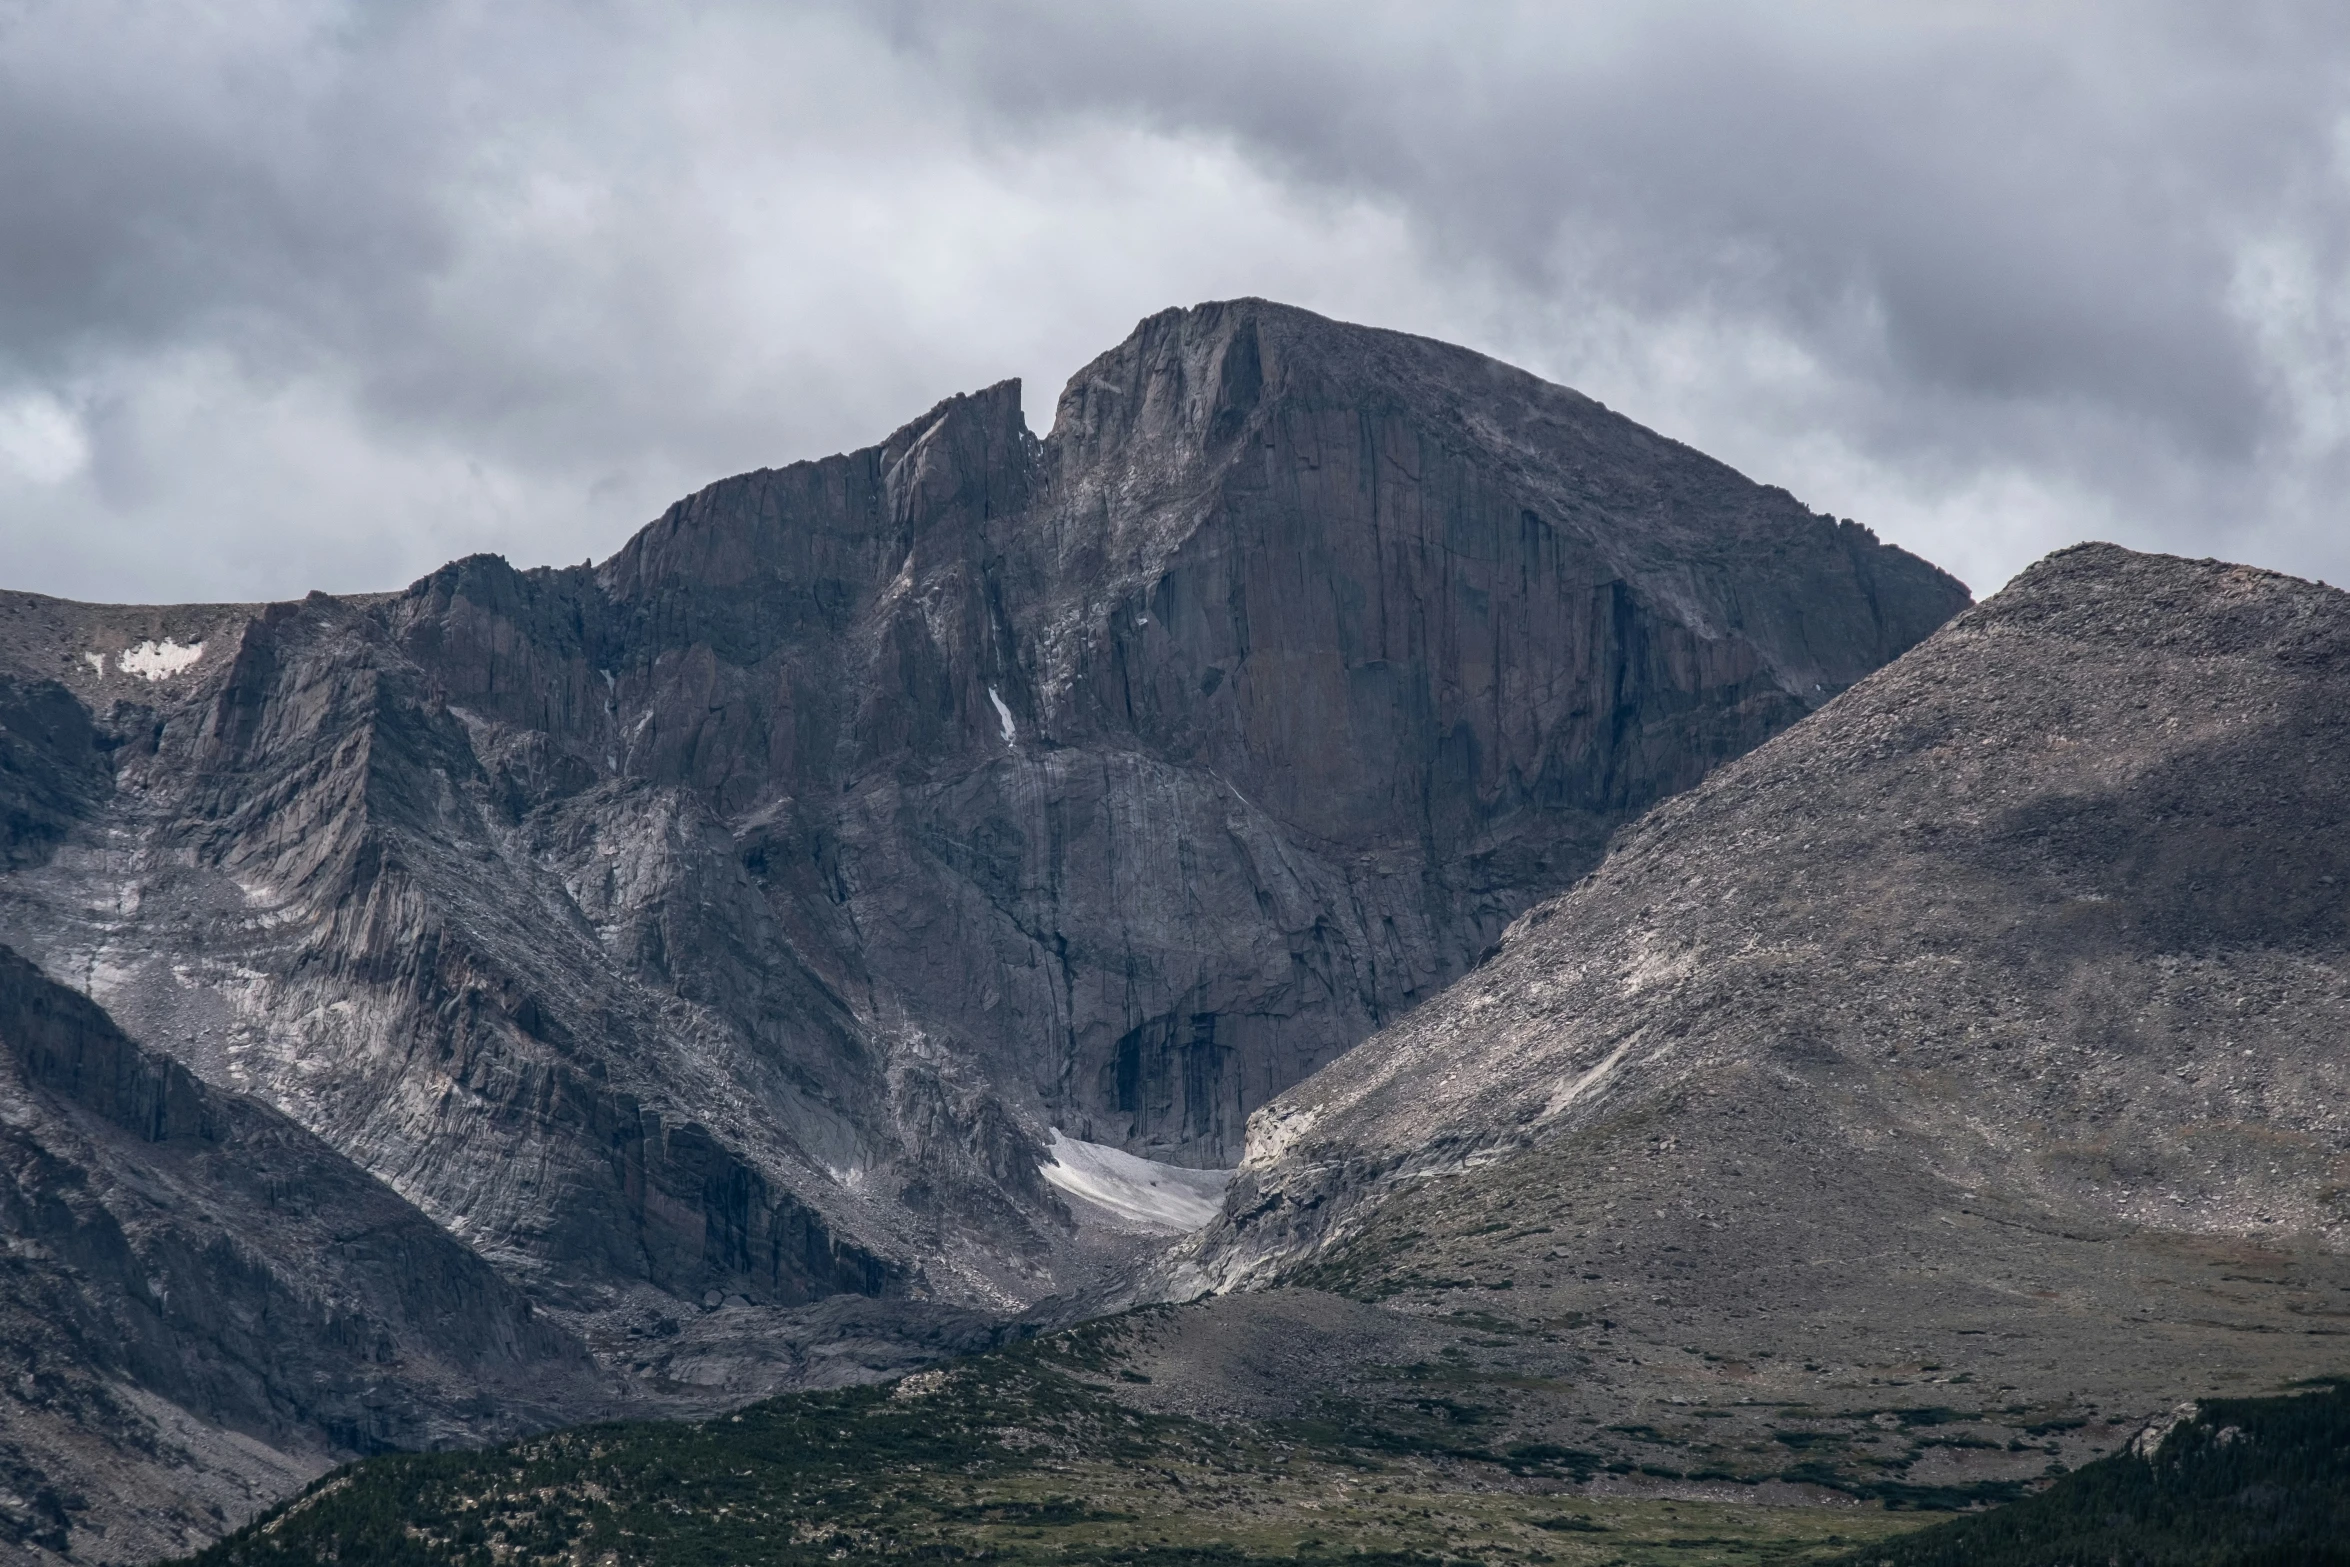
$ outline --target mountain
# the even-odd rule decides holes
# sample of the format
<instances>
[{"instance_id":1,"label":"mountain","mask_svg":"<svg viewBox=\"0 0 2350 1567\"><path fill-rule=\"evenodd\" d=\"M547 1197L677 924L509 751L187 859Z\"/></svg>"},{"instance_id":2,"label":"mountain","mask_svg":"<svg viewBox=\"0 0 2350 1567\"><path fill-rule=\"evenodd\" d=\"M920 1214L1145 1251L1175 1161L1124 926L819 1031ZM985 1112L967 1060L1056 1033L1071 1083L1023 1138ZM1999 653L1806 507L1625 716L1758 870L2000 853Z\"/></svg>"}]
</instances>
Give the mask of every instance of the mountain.
<instances>
[{"instance_id":1,"label":"mountain","mask_svg":"<svg viewBox=\"0 0 2350 1567\"><path fill-rule=\"evenodd\" d=\"M2350 1310L2344 1239L2346 857L2339 824L2350 757L2350 596L2268 572L2087 546L2054 555L1813 715L1640 819L1585 880L1516 920L1488 962L1261 1109L1220 1215L1172 1259L1173 1289L1218 1288L848 1394L792 1395L721 1421L595 1427L480 1454L367 1461L212 1549L204 1564L471 1560L490 1549L664 1562L942 1557L1140 1563L1466 1559L1576 1562L2303 1561L2338 1535L2341 1393L2251 1397L2338 1379ZM1065 1171L1167 1203L1185 1195L1090 1154Z\"/></svg>"},{"instance_id":2,"label":"mountain","mask_svg":"<svg viewBox=\"0 0 2350 1567\"><path fill-rule=\"evenodd\" d=\"M1152 1226L1046 1179L1052 1148L1084 1143L1171 1167L1229 1166L1250 1110L1469 969L1520 911L1590 868L1614 826L1799 719L1967 603L1945 574L1569 392L1461 349L1248 300L1156 315L1073 378L1042 441L1024 425L1016 382L949 400L871 449L726 480L678 504L601 565L524 572L482 555L395 592L259 606L114 607L0 596L0 936L209 1083L268 1103L391 1187L633 1373L715 1401L805 1379L830 1299L896 1299L940 1341L1119 1266Z\"/></svg>"},{"instance_id":3,"label":"mountain","mask_svg":"<svg viewBox=\"0 0 2350 1567\"><path fill-rule=\"evenodd\" d=\"M0 948L0 1290L0 1543L14 1560L142 1560L204 1541L328 1466L355 1454L512 1434L592 1414L612 1396L583 1344L551 1322L475 1255L382 1185L275 1111L213 1088L126 1038L97 1006Z\"/></svg>"},{"instance_id":4,"label":"mountain","mask_svg":"<svg viewBox=\"0 0 2350 1567\"><path fill-rule=\"evenodd\" d=\"M2110 1447L2186 1391L2258 1392L2343 1369L2350 1322L2350 985L2350 843L2341 832L2350 765L2350 596L2254 569L2084 546L2055 555L1790 731L1647 814L1576 889L1523 915L1488 964L1259 1111L1228 1205L1186 1264L1220 1287L1272 1290L1213 1302L1194 1334L1236 1362L1286 1286L1336 1291L1401 1322L1485 1325L1453 1366L1493 1440L1553 1444L1666 1473L1813 1480L1893 1500L2011 1494L2052 1460ZM1344 1374L1334 1353L1287 1373L1309 1387Z\"/></svg>"}]
</instances>

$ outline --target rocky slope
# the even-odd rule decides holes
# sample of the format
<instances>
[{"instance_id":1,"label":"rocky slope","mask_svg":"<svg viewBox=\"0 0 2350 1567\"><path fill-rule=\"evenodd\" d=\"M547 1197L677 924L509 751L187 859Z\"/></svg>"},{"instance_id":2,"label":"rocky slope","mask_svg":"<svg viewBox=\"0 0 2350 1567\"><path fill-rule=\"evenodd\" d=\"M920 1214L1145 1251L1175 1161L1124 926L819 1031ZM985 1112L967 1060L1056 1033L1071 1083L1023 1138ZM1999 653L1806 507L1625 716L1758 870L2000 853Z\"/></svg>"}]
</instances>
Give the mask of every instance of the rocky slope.
<instances>
[{"instance_id":1,"label":"rocky slope","mask_svg":"<svg viewBox=\"0 0 2350 1567\"><path fill-rule=\"evenodd\" d=\"M1519 911L1588 868L1614 825L1779 730L1928 633L1966 600L1948 576L1566 391L1464 351L1247 300L1158 315L1070 381L1047 439L1028 433L1014 383L950 400L872 449L727 480L677 505L603 565L525 572L476 556L392 594L260 606L107 607L0 596L0 936L210 1082L268 1102L388 1183L620 1362L669 1387L740 1396L803 1374L804 1354L682 1353L681 1301L743 1322L734 1344L782 1342L841 1292L1004 1310L1082 1281L1107 1251L1040 1171L1051 1130L1179 1165L1229 1164L1249 1110L1466 970Z\"/></svg>"},{"instance_id":2,"label":"rocky slope","mask_svg":"<svg viewBox=\"0 0 2350 1567\"><path fill-rule=\"evenodd\" d=\"M339 1459L393 1447L426 1447L583 1417L611 1396L586 1351L472 1253L383 1186L274 1111L203 1085L183 1068L130 1042L95 1005L0 948L0 1302L0 1551L22 1560L140 1561L207 1539Z\"/></svg>"},{"instance_id":3,"label":"rocky slope","mask_svg":"<svg viewBox=\"0 0 2350 1567\"><path fill-rule=\"evenodd\" d=\"M2108 1444L2186 1393L2264 1390L2344 1367L2350 1299L2350 848L2340 828L2350 769L2350 595L2250 569L2087 546L2057 554L1811 719L1644 817L1587 881L1517 921L1491 963L1258 1112L1234 1194L1190 1261L1217 1285L1337 1288L1393 1324L1477 1326L1449 1369L1497 1430L1676 1473L1808 1474L1881 1493L2028 1480L2062 1443ZM1217 1358L1242 1360L1279 1291L1210 1308ZM1281 1379L1328 1388L1344 1355Z\"/></svg>"}]
</instances>

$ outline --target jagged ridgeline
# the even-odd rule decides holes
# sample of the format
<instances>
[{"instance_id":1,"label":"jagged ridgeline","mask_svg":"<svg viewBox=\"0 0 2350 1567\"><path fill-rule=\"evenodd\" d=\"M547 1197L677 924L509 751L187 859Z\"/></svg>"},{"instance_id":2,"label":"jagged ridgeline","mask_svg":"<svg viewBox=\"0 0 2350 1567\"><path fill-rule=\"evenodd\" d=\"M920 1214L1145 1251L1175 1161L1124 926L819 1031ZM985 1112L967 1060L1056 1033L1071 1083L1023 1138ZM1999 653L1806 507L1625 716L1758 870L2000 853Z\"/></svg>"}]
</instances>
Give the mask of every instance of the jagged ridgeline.
<instances>
[{"instance_id":1,"label":"jagged ridgeline","mask_svg":"<svg viewBox=\"0 0 2350 1567\"><path fill-rule=\"evenodd\" d=\"M1157 316L1070 381L1046 441L1028 433L1016 383L950 400L871 450L727 480L675 506L600 567L525 572L476 556L393 594L265 606L121 610L14 597L0 611L29 780L16 876L0 888L0 930L54 973L86 982L135 1032L288 1110L555 1301L589 1304L615 1279L779 1301L916 1287L1031 1297L1052 1287L1057 1202L1035 1176L1043 1127L1185 1164L1230 1165L1251 1109L1464 971L1522 908L1588 869L1613 826L1779 730L1925 635L1967 601L1948 576L1572 394L1466 351L1249 301Z\"/></svg>"},{"instance_id":2,"label":"jagged ridgeline","mask_svg":"<svg viewBox=\"0 0 2350 1567\"><path fill-rule=\"evenodd\" d=\"M2337 1372L2350 1313L2350 985L2350 597L2268 572L2087 546L2058 553L1963 614L1948 579L1567 394L1454 350L1247 303L1161 317L1075 379L1042 443L1004 391L954 401L871 452L729 482L678 508L600 569L526 574L465 562L401 595L202 614L16 603L53 673L21 683L8 756L24 800L0 914L50 974L88 987L196 1077L247 1088L412 1200L601 1360L616 1414L736 1408L763 1390L855 1383L963 1342L1046 1290L1122 1276L1222 1294L898 1385L809 1394L696 1424L585 1428L484 1455L378 1459L233 1548L472 1562L508 1549L689 1560L751 1553L1314 1556L1369 1548L1563 1560L1801 1558L1889 1540L1928 1510L2006 1503L2112 1451L2184 1394L2256 1395ZM1258 1105L1221 1213L1152 1274L1140 1252L1211 1199L1236 1120Z\"/></svg>"}]
</instances>

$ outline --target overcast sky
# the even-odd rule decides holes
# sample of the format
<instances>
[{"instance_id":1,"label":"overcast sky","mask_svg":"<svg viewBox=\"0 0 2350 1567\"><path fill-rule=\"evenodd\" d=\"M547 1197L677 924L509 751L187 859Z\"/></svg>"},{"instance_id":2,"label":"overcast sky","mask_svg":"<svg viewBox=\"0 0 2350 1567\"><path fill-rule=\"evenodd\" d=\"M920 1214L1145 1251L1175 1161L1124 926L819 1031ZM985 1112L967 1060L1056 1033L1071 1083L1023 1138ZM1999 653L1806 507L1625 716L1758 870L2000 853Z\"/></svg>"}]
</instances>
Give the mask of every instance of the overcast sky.
<instances>
[{"instance_id":1,"label":"overcast sky","mask_svg":"<svg viewBox=\"0 0 2350 1567\"><path fill-rule=\"evenodd\" d=\"M207 5L0 0L0 585L102 599L260 598L398 586L456 554L494 549L525 565L602 558L673 498L723 474L868 444L947 394L1018 374L1040 434L1063 379L1156 308L1248 293L1464 343L1554 378L1949 566L1983 594L2045 550L2090 536L2350 580L2350 7L2334 4L1735 4L1017 3L705 4L216 0Z\"/></svg>"}]
</instances>

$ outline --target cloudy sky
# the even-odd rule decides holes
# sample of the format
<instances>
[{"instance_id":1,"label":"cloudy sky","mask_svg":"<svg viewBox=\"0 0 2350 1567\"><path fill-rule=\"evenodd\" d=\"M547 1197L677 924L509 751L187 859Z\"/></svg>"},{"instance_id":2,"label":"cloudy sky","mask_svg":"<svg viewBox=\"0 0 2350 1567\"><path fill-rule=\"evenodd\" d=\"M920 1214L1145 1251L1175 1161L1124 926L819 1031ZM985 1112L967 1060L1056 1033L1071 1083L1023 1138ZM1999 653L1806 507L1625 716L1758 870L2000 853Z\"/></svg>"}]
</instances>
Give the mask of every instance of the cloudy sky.
<instances>
[{"instance_id":1,"label":"cloudy sky","mask_svg":"<svg viewBox=\"0 0 2350 1567\"><path fill-rule=\"evenodd\" d=\"M398 586L450 556L488 548L524 564L600 559L672 498L724 473L867 444L946 394L1019 374L1040 433L1065 376L1158 307L1248 293L1465 343L1564 382L1946 564L1984 593L2047 548L2094 536L2350 581L2350 15L2337 4L1671 3L1039 3L909 0L764 5L290 0L0 0L0 585L105 599L257 598Z\"/></svg>"}]
</instances>

